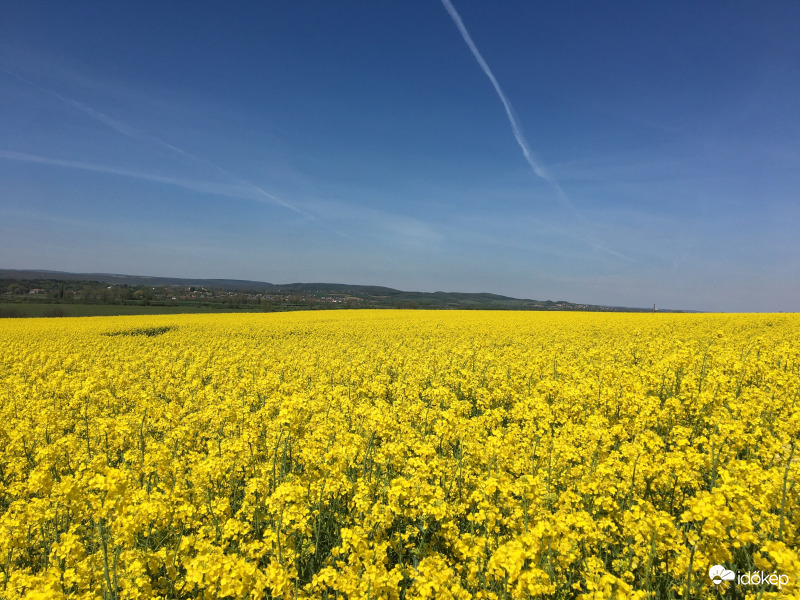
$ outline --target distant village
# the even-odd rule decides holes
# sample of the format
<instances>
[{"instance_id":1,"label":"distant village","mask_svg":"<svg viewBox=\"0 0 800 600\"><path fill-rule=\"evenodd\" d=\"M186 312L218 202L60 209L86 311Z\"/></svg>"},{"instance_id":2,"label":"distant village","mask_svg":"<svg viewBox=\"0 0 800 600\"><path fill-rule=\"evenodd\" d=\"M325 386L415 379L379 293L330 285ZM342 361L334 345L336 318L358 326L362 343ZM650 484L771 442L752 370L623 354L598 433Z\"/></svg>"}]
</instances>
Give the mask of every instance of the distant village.
<instances>
[{"instance_id":1,"label":"distant village","mask_svg":"<svg viewBox=\"0 0 800 600\"><path fill-rule=\"evenodd\" d=\"M356 308L364 302L362 298L346 294L274 293L263 291L230 290L221 288L176 285L152 286L119 284L79 281L43 281L5 280L1 289L6 300L21 301L52 301L68 303L78 303L162 305L187 303L256 308L260 306L266 309L279 306L294 307L322 304Z\"/></svg>"}]
</instances>

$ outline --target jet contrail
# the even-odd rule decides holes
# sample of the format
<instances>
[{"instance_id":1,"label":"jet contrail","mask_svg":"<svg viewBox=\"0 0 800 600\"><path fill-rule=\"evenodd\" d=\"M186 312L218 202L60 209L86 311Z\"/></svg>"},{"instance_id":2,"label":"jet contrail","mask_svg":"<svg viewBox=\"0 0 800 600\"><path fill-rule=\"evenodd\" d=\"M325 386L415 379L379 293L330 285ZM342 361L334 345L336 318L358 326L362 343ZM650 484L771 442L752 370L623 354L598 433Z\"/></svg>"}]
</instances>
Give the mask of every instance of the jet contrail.
<instances>
[{"instance_id":1,"label":"jet contrail","mask_svg":"<svg viewBox=\"0 0 800 600\"><path fill-rule=\"evenodd\" d=\"M518 122L511 104L494 75L491 69L479 51L455 8L449 0L441 0L443 4L479 65L492 84L502 103L511 126L513 134L524 156L536 175L548 182L561 196L564 192L556 179L541 165L536 161Z\"/></svg>"},{"instance_id":2,"label":"jet contrail","mask_svg":"<svg viewBox=\"0 0 800 600\"><path fill-rule=\"evenodd\" d=\"M584 221L555 177L535 159L515 115L515 111L488 64L485 60L471 37L460 16L450 0L441 0L441 1L479 65L492 84L503 105L514 136L526 160L536 175L546 181L556 193L560 201L580 220ZM635 260L608 248L599 242L591 240L584 240L591 246L609 254L629 261L636 262Z\"/></svg>"},{"instance_id":3,"label":"jet contrail","mask_svg":"<svg viewBox=\"0 0 800 600\"><path fill-rule=\"evenodd\" d=\"M316 220L314 216L306 211L295 206L269 193L260 187L252 183L237 176L231 172L210 161L200 158L157 137L149 135L149 139L159 145L187 158L192 161L212 168L230 179L238 185L247 187L277 204L304 216L309 219Z\"/></svg>"},{"instance_id":4,"label":"jet contrail","mask_svg":"<svg viewBox=\"0 0 800 600\"><path fill-rule=\"evenodd\" d=\"M313 215L285 201L250 182L239 177L210 161L200 158L165 141L158 137L140 132L125 123L72 98L59 93L38 84L4 67L0 67L2 71L78 110L115 131L130 138L147 141L167 149L194 162L214 169L232 180L237 185L249 188L261 196L269 200L271 204L276 204L311 219L316 220ZM50 159L34 160L30 158L24 158L22 153L5 152L0 153L0 157L49 164L55 164L88 170L101 171L179 185L186 180L148 175L132 171L110 167L94 168L97 166L71 161L59 161Z\"/></svg>"},{"instance_id":5,"label":"jet contrail","mask_svg":"<svg viewBox=\"0 0 800 600\"><path fill-rule=\"evenodd\" d=\"M256 201L271 204L279 204L289 209L296 210L263 190L249 183L236 181L232 184L211 181L177 178L101 164L47 157L20 152L4 150L0 150L0 160L9 160L68 168L102 173L115 175L147 181L172 185L201 193Z\"/></svg>"}]
</instances>

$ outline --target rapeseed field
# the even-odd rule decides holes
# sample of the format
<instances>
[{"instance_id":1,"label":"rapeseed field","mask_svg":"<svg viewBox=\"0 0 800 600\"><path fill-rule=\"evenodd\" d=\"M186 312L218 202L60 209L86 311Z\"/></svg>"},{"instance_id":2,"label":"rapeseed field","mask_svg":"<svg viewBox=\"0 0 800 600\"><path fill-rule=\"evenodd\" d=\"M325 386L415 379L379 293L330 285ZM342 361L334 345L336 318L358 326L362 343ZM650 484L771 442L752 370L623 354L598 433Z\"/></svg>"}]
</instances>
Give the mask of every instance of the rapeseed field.
<instances>
[{"instance_id":1,"label":"rapeseed field","mask_svg":"<svg viewBox=\"0 0 800 600\"><path fill-rule=\"evenodd\" d=\"M800 451L800 319L798 315L727 315L389 311L324 311L307 313L26 319L0 321L0 598L188 598L443 599L797 597ZM708 572L716 564L736 579L713 583Z\"/></svg>"}]
</instances>

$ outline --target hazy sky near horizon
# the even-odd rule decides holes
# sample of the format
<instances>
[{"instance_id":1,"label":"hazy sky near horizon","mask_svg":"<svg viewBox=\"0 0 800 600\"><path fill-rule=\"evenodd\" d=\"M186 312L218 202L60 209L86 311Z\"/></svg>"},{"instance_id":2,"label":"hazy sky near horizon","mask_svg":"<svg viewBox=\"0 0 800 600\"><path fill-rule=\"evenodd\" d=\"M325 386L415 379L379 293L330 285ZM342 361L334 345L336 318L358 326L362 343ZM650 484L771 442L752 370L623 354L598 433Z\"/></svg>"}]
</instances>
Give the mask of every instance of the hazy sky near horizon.
<instances>
[{"instance_id":1,"label":"hazy sky near horizon","mask_svg":"<svg viewBox=\"0 0 800 600\"><path fill-rule=\"evenodd\" d=\"M55 2L8 0L0 4L0 267L163 276L386 285L404 290L491 292L519 297L627 306L729 311L800 311L800 4L795 2L480 2L461 0L370 2Z\"/></svg>"}]
</instances>

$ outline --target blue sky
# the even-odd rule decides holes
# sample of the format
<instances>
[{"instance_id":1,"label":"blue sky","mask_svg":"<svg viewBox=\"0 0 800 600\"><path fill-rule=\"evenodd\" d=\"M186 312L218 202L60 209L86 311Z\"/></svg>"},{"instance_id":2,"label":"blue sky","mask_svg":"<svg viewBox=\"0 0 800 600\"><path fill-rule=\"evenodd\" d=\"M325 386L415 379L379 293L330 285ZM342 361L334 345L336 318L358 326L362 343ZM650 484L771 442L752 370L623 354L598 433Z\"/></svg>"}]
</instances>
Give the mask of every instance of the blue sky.
<instances>
[{"instance_id":1,"label":"blue sky","mask_svg":"<svg viewBox=\"0 0 800 600\"><path fill-rule=\"evenodd\" d=\"M405 290L491 292L520 297L613 305L729 311L798 311L800 296L800 4L792 2L385 2L35 2L10 0L0 4L0 261L3 267L291 282L334 282L384 285Z\"/></svg>"}]
</instances>

